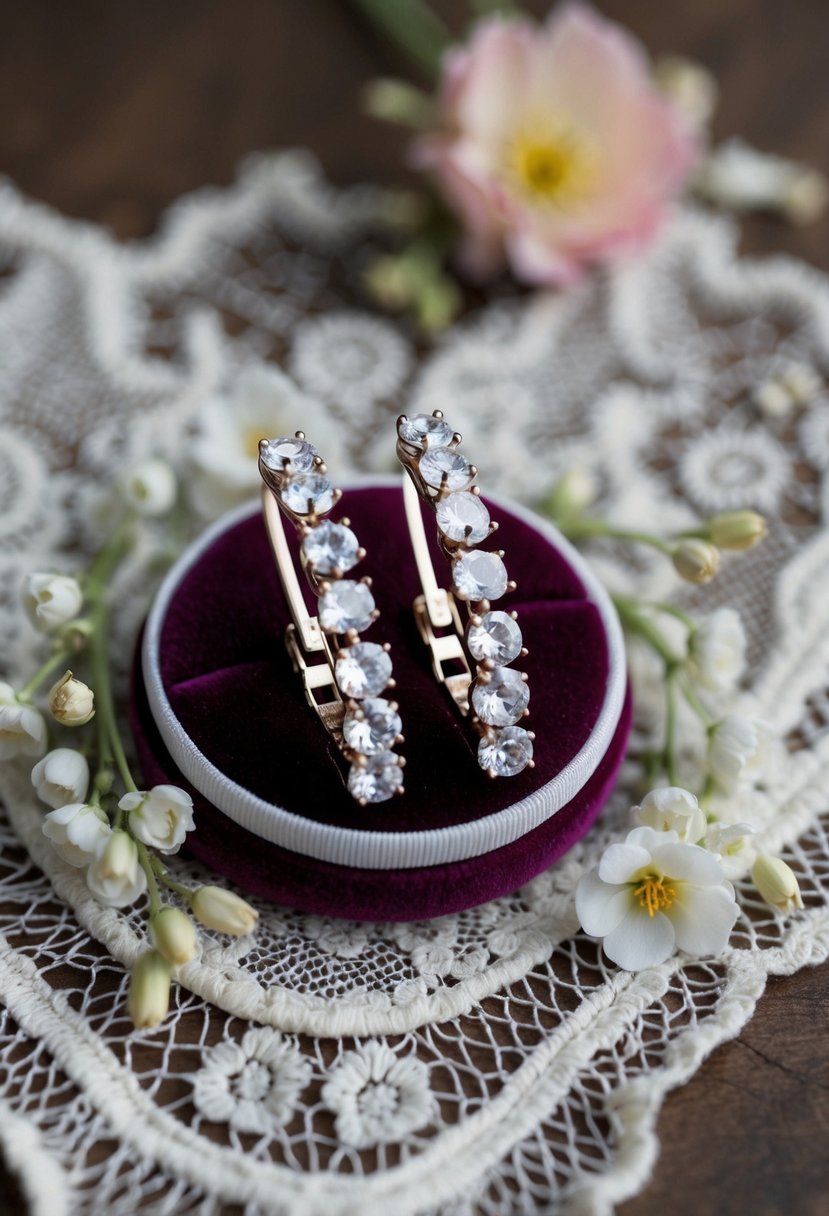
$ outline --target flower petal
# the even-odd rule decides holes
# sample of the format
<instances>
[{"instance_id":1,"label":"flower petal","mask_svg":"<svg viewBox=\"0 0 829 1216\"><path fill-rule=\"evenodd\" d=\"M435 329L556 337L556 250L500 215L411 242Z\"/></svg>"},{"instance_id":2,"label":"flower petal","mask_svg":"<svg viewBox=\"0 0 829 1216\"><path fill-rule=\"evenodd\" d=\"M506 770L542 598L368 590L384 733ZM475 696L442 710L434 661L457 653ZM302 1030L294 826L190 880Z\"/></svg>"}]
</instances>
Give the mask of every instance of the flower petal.
<instances>
[{"instance_id":1,"label":"flower petal","mask_svg":"<svg viewBox=\"0 0 829 1216\"><path fill-rule=\"evenodd\" d=\"M647 848L635 843L630 843L630 834L627 841L614 843L608 846L601 859L597 870L603 882L617 884L629 882L637 871L651 862L651 854Z\"/></svg>"},{"instance_id":2,"label":"flower petal","mask_svg":"<svg viewBox=\"0 0 829 1216\"><path fill-rule=\"evenodd\" d=\"M679 843L668 843L653 850L652 858L655 865L661 873L674 879L700 886L716 886L721 883L723 876L721 865L715 856L701 846Z\"/></svg>"},{"instance_id":3,"label":"flower petal","mask_svg":"<svg viewBox=\"0 0 829 1216\"><path fill-rule=\"evenodd\" d=\"M725 948L739 912L738 906L725 885L713 888L682 884L677 893L678 897L673 904L667 914L673 924L678 948L693 955L719 955Z\"/></svg>"},{"instance_id":4,"label":"flower petal","mask_svg":"<svg viewBox=\"0 0 829 1216\"><path fill-rule=\"evenodd\" d=\"M634 905L625 917L604 939L603 947L607 957L626 970L636 971L662 963L673 953L675 946L675 931L671 920L663 913L659 912L651 918L644 909Z\"/></svg>"},{"instance_id":5,"label":"flower petal","mask_svg":"<svg viewBox=\"0 0 829 1216\"><path fill-rule=\"evenodd\" d=\"M577 916L584 930L592 936L601 937L612 930L624 917L630 905L631 896L629 887L606 883L599 876L598 869L593 869L582 877L577 887L575 898Z\"/></svg>"}]
</instances>

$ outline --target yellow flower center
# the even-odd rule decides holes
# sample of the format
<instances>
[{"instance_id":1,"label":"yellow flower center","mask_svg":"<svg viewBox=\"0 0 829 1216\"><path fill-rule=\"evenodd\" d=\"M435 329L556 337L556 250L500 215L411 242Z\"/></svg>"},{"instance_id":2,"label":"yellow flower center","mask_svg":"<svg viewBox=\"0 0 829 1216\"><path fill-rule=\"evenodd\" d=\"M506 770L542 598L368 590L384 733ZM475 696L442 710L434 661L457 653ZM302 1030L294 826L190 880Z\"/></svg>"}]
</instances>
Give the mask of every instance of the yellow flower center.
<instances>
[{"instance_id":1,"label":"yellow flower center","mask_svg":"<svg viewBox=\"0 0 829 1216\"><path fill-rule=\"evenodd\" d=\"M665 878L661 876L649 875L636 885L633 893L638 899L640 906L646 909L651 918L659 911L670 908L676 898L675 888L665 885Z\"/></svg>"},{"instance_id":2,"label":"yellow flower center","mask_svg":"<svg viewBox=\"0 0 829 1216\"><path fill-rule=\"evenodd\" d=\"M508 173L523 194L533 203L566 209L588 197L594 190L597 179L597 158L593 144L584 134L567 121L545 119L520 130L508 146L506 160Z\"/></svg>"}]
</instances>

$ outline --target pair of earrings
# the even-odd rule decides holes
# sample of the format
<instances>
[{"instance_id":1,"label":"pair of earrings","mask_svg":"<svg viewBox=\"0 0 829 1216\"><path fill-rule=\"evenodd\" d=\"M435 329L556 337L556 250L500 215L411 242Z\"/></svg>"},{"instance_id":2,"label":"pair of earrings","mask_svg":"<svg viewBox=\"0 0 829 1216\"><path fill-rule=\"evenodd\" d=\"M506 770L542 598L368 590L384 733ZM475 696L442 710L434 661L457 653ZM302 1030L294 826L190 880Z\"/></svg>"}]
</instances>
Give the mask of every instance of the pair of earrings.
<instances>
[{"instance_id":1,"label":"pair of earrings","mask_svg":"<svg viewBox=\"0 0 829 1216\"><path fill-rule=\"evenodd\" d=\"M327 517L343 495L330 482L324 461L301 430L293 436L262 440L258 446L265 522L292 618L285 640L309 702L349 763L347 787L359 804L380 803L404 791L403 758L395 749L404 741L398 705L384 695L395 687L389 645L362 639L378 616L369 578L346 577L366 555L345 517L335 522ZM478 735L477 762L490 777L513 776L533 766L533 733L518 724L528 715L529 689L526 675L510 665L526 653L516 615L490 606L517 586L507 576L503 552L477 548L497 530L475 482L477 470L459 450L461 438L437 411L397 420L397 454L405 470L404 499L410 539L422 589L413 606L419 632L430 652L434 674ZM420 505L423 501L435 512L440 547L451 566L452 590L441 588L432 565ZM295 526L300 544L300 562L317 601L317 615L307 610L283 526L283 516Z\"/></svg>"}]
</instances>

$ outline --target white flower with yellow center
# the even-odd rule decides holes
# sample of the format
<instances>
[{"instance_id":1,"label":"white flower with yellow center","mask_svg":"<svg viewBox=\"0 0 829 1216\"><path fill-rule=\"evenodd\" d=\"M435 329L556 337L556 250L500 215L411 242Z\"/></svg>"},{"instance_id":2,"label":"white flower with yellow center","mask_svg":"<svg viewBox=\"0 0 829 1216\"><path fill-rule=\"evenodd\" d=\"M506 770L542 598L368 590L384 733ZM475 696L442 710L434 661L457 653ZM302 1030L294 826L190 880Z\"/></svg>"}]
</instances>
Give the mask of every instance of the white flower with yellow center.
<instances>
[{"instance_id":1,"label":"white flower with yellow center","mask_svg":"<svg viewBox=\"0 0 829 1216\"><path fill-rule=\"evenodd\" d=\"M261 483L258 467L259 441L263 438L293 435L297 430L304 430L324 453L328 463L341 477L344 470L342 443L327 411L318 401L302 393L291 379L274 366L254 365L240 371L231 390L205 400L197 418L199 431L189 447L193 470L189 490L193 503L202 516L213 518L255 495Z\"/></svg>"},{"instance_id":2,"label":"white flower with yellow center","mask_svg":"<svg viewBox=\"0 0 829 1216\"><path fill-rule=\"evenodd\" d=\"M725 947L739 912L731 884L725 879L720 862L703 848L681 842L675 832L658 832L648 826L631 830L624 843L613 843L606 849L598 866L583 876L576 889L576 911L582 927L591 936L602 939L605 954L622 968L633 971L659 965L678 949L695 956L717 956Z\"/></svg>"}]
</instances>

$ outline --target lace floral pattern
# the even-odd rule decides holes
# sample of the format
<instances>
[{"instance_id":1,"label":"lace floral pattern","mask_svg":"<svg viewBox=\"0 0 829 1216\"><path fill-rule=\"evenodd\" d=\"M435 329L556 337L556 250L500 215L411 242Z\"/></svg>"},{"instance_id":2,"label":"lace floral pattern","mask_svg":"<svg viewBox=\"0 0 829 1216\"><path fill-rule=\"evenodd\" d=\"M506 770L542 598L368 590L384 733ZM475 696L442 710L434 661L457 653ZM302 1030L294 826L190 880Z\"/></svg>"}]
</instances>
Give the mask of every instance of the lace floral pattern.
<instances>
[{"instance_id":1,"label":"lace floral pattern","mask_svg":"<svg viewBox=\"0 0 829 1216\"><path fill-rule=\"evenodd\" d=\"M206 1213L234 1204L248 1216L277 1211L518 1215L529 1207L601 1213L643 1185L656 1154L655 1119L663 1096L748 1019L767 978L827 957L829 698L827 690L825 474L829 460L829 290L822 276L792 263L736 263L728 226L694 212L681 213L646 263L567 293L498 302L466 321L418 364L407 332L362 311L350 285L373 233L382 198L371 188L334 192L305 155L254 159L235 188L188 198L172 211L161 239L121 249L96 229L70 223L0 188L0 557L0 668L14 676L30 664L35 639L15 606L22 575L34 566L71 570L77 548L95 549L107 508L104 484L121 461L158 453L173 462L189 484L209 484L198 438L217 425L244 375L313 400L342 451L337 470L385 468L388 445L362 445L353 437L403 411L452 405L452 419L498 457L486 470L486 486L533 501L566 465L580 463L598 484L602 510L636 527L658 512L667 525L746 501L774 515L769 541L720 574L705 603L734 603L750 630L745 711L768 720L791 744L766 789L753 793L763 849L783 852L799 876L806 909L784 926L736 875L741 913L728 950L715 964L677 958L637 975L619 974L576 928L572 890L612 836L622 834L637 775L631 765L601 823L562 862L508 899L424 925L352 925L262 905L258 935L231 943L204 934L200 956L181 969L178 1003L162 1027L134 1033L124 1015L126 970L144 944L141 920L94 904L81 877L47 848L27 771L0 770L5 809L0 822L0 1138L35 1213ZM150 532L118 582L118 652L125 666L165 541ZM657 597L671 585L663 563L624 565L599 541L591 557L610 584ZM645 667L637 685L639 737L659 728L659 708ZM223 509L225 485L204 494L203 516ZM174 859L180 877L207 877L191 860Z\"/></svg>"}]
</instances>

